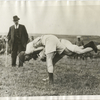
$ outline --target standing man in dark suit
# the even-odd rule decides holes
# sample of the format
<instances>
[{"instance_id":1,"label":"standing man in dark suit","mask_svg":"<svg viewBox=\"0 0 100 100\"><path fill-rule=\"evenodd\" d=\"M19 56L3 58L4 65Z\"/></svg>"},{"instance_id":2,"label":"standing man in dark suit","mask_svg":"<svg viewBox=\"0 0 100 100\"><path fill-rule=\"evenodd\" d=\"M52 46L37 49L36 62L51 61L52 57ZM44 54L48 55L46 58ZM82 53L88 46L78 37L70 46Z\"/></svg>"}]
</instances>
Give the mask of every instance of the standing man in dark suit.
<instances>
[{"instance_id":1,"label":"standing man in dark suit","mask_svg":"<svg viewBox=\"0 0 100 100\"><path fill-rule=\"evenodd\" d=\"M28 34L26 29L24 25L19 24L20 17L19 19L18 16L13 16L13 19L14 25L10 27L8 34L8 43L11 49L11 54L12 62L12 66L15 67L16 65L16 60L18 53L22 52L20 51L25 51L26 49L26 45L28 41ZM23 66L23 62L19 59L19 67Z\"/></svg>"}]
</instances>

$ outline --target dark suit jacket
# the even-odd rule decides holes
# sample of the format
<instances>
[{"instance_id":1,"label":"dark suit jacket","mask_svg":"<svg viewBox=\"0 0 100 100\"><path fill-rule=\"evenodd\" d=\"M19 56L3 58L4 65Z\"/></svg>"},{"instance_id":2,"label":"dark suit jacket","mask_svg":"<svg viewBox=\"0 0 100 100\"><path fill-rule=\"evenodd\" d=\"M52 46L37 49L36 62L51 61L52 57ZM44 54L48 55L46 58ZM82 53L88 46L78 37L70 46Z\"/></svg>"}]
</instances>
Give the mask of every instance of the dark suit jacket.
<instances>
[{"instance_id":1,"label":"dark suit jacket","mask_svg":"<svg viewBox=\"0 0 100 100\"><path fill-rule=\"evenodd\" d=\"M28 34L26 29L24 25L19 24L19 33L21 38L21 42L22 46L26 49L26 45L28 41ZM8 37L8 43L11 48L11 50L12 50L14 43L14 34L15 26L14 25L9 28Z\"/></svg>"}]
</instances>

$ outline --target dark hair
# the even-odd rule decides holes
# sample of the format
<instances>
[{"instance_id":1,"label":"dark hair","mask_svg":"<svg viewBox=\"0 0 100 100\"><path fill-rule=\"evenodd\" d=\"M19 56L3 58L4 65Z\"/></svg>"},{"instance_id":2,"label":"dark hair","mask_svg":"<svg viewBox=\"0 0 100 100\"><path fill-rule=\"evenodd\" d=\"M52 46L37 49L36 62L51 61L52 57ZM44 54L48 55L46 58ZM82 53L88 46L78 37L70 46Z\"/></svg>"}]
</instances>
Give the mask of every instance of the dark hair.
<instances>
[{"instance_id":1,"label":"dark hair","mask_svg":"<svg viewBox=\"0 0 100 100\"><path fill-rule=\"evenodd\" d=\"M22 62L26 61L25 60L25 51L21 51L19 54L19 60Z\"/></svg>"}]
</instances>

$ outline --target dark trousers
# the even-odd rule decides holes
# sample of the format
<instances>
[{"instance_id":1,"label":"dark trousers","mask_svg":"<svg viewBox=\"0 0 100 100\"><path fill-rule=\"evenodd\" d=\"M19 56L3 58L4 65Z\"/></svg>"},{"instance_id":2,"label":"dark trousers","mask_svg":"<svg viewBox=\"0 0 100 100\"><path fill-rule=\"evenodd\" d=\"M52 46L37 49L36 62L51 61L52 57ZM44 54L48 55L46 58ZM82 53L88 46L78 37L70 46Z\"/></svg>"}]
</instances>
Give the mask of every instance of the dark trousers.
<instances>
[{"instance_id":1,"label":"dark trousers","mask_svg":"<svg viewBox=\"0 0 100 100\"><path fill-rule=\"evenodd\" d=\"M25 51L25 48L20 44L14 43L13 48L11 52L12 64L12 66L16 66L16 62L17 56L21 51ZM23 66L23 62L19 59L19 66Z\"/></svg>"}]
</instances>

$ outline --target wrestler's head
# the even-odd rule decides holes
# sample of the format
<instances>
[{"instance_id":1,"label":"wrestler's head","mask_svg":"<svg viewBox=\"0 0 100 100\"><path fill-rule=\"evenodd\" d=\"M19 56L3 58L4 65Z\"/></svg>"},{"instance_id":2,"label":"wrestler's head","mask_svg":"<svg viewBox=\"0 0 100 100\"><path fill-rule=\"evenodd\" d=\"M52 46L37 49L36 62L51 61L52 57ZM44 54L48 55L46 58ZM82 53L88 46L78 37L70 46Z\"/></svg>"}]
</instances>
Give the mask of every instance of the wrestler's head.
<instances>
[{"instance_id":1,"label":"wrestler's head","mask_svg":"<svg viewBox=\"0 0 100 100\"><path fill-rule=\"evenodd\" d=\"M24 63L25 59L25 51L21 51L18 56L19 56L19 60Z\"/></svg>"},{"instance_id":2,"label":"wrestler's head","mask_svg":"<svg viewBox=\"0 0 100 100\"><path fill-rule=\"evenodd\" d=\"M23 62L28 61L33 58L35 61L38 57L37 54L33 53L34 54L25 54L25 51L21 51L19 54L19 58L21 61L21 62L25 63Z\"/></svg>"}]
</instances>

